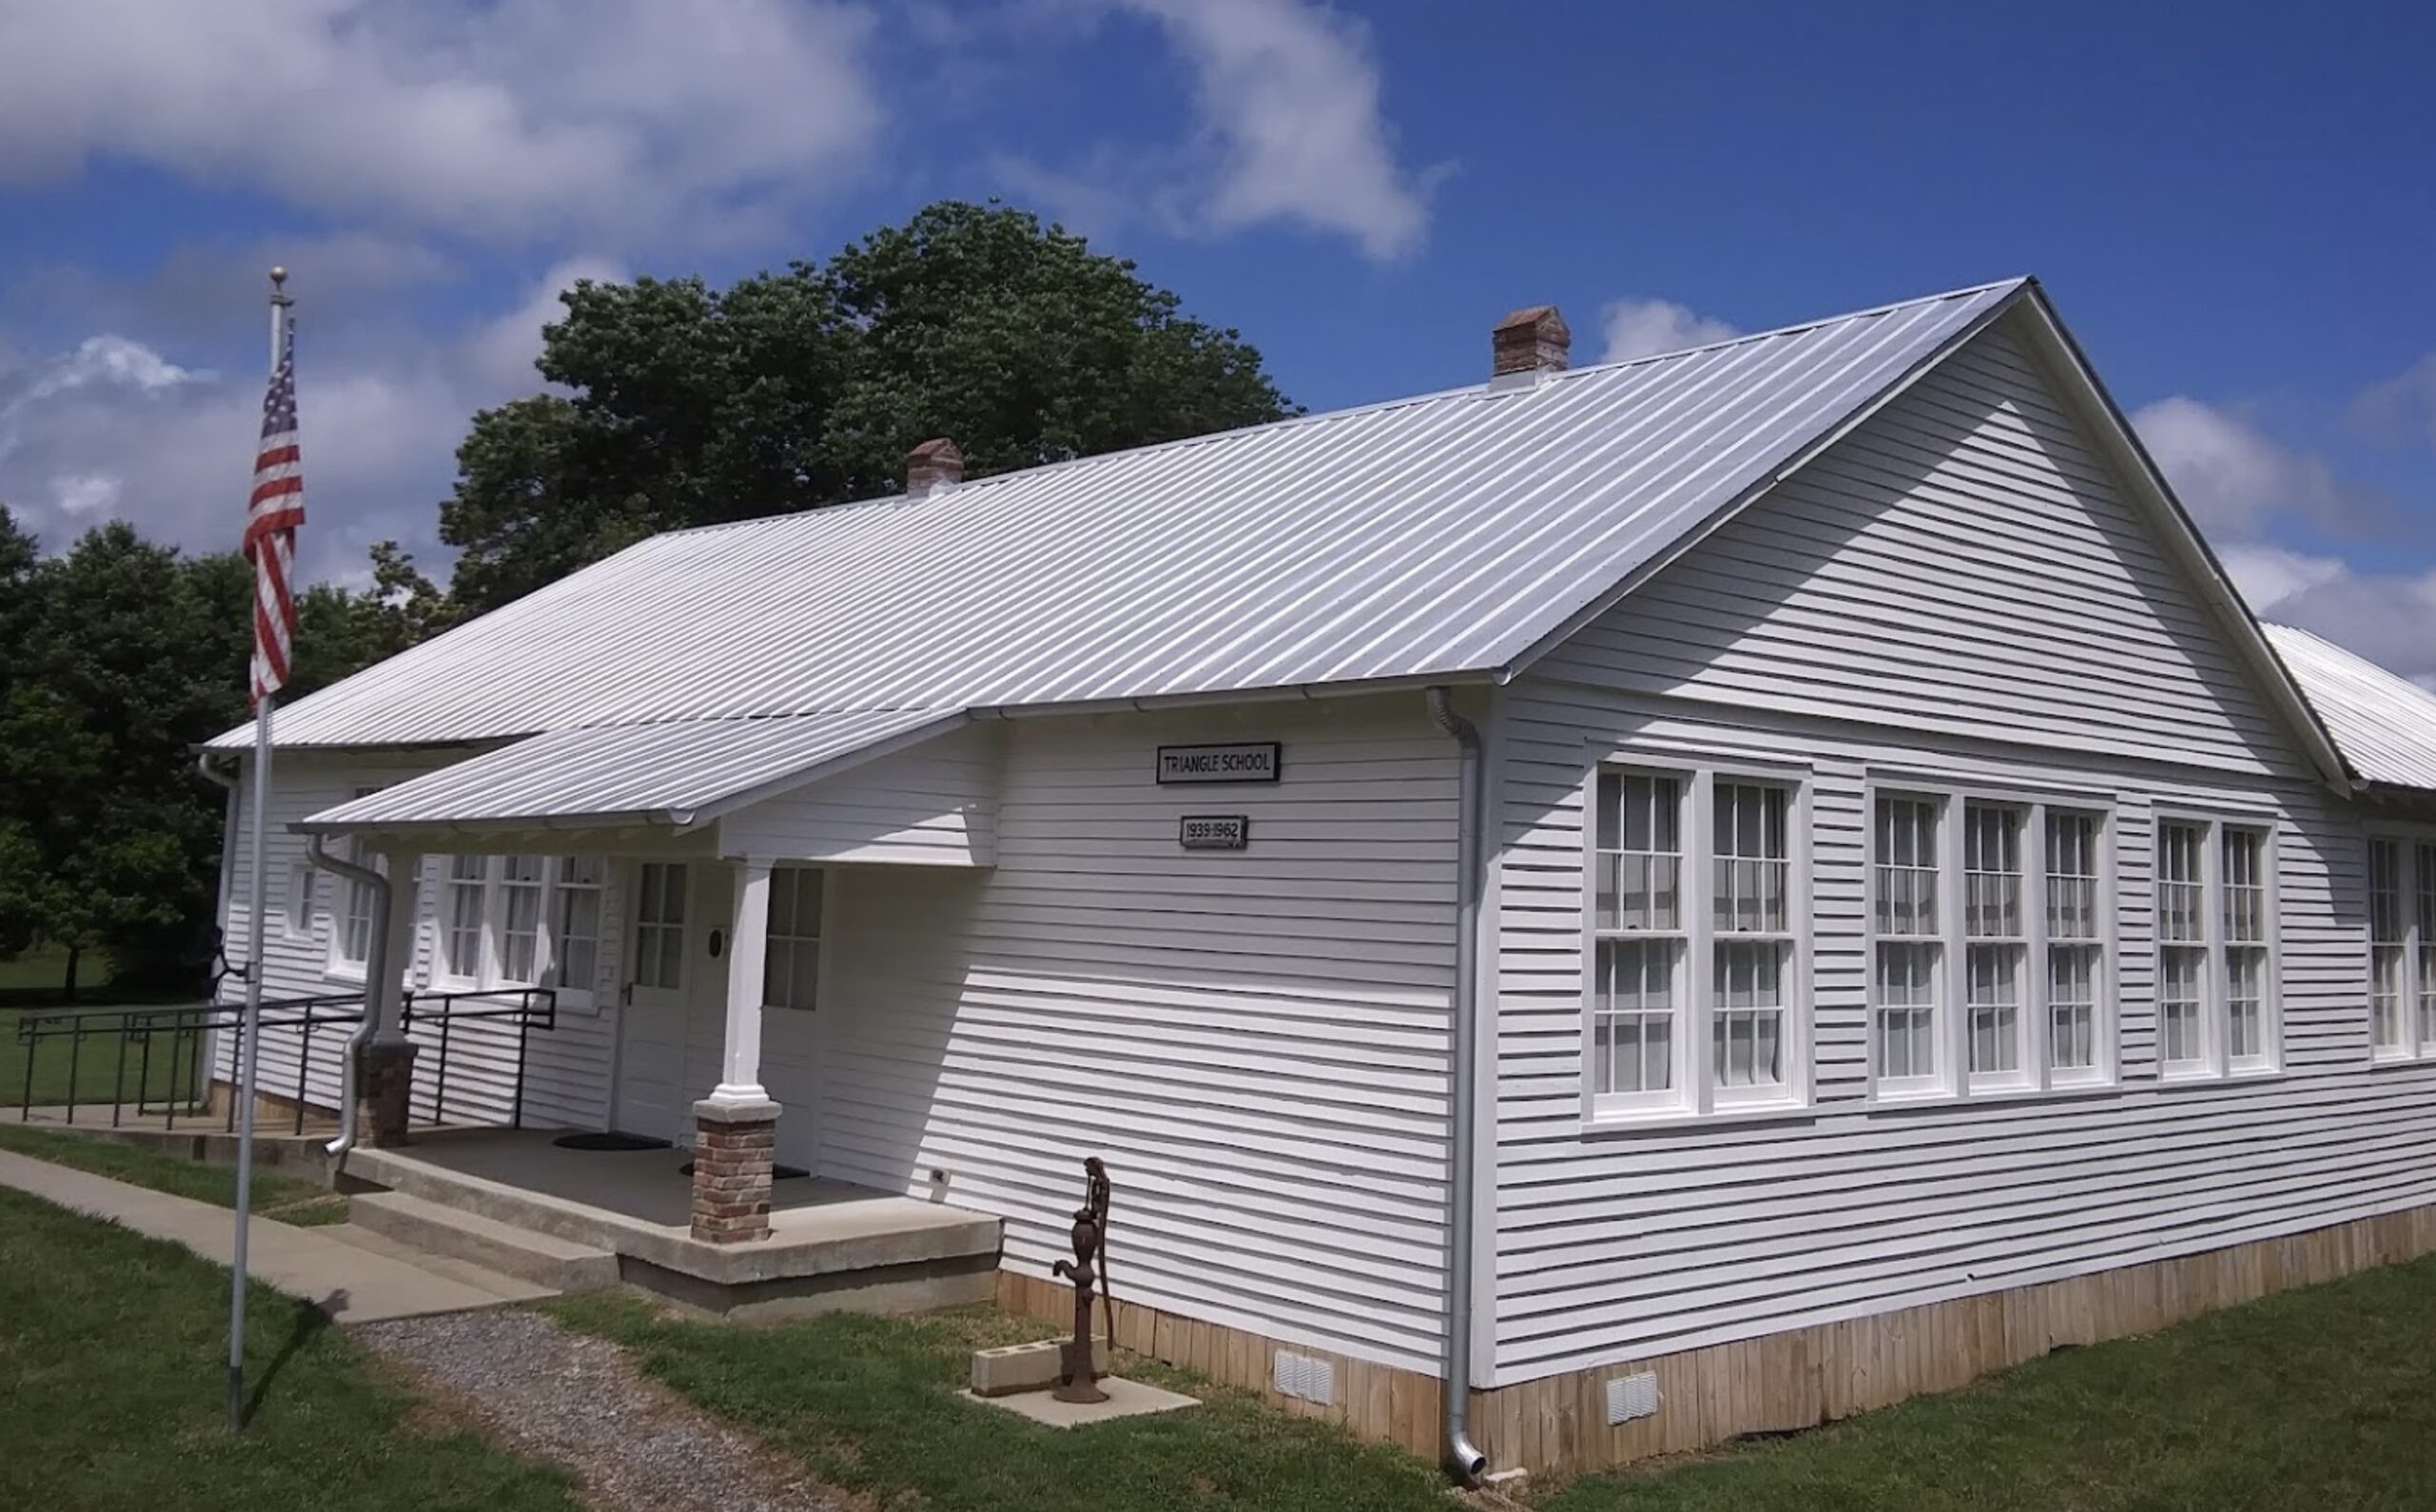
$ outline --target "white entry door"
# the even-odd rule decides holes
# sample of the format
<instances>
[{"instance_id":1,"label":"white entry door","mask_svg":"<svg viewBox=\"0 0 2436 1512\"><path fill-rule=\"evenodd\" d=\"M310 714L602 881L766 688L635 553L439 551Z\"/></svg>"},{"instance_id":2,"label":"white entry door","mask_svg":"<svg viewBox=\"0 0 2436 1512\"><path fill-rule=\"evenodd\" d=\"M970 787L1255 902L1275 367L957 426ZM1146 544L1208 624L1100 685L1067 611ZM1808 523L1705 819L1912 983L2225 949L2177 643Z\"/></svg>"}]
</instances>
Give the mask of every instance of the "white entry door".
<instances>
[{"instance_id":1,"label":"white entry door","mask_svg":"<svg viewBox=\"0 0 2436 1512\"><path fill-rule=\"evenodd\" d=\"M690 869L685 864L647 862L638 866L627 953L625 1001L621 1012L619 1086L614 1126L621 1131L690 1143L693 1127L691 1105L708 1087L697 1090L686 1080L689 1007Z\"/></svg>"}]
</instances>

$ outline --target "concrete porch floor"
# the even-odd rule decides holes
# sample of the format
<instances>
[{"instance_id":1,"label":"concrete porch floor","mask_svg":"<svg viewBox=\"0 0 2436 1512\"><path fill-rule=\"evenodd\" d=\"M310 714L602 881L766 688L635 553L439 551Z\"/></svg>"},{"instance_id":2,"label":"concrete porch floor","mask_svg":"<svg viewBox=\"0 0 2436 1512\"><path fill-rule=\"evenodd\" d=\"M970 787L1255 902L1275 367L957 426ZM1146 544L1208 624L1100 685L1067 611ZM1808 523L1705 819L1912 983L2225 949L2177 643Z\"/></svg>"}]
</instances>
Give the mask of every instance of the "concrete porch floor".
<instances>
[{"instance_id":1,"label":"concrete porch floor","mask_svg":"<svg viewBox=\"0 0 2436 1512\"><path fill-rule=\"evenodd\" d=\"M684 1148L604 1151L565 1149L554 1143L565 1131L483 1129L417 1129L409 1145L380 1152L382 1156L414 1162L439 1171L493 1182L653 1225L684 1228L690 1222L691 1179L679 1170L692 1157ZM774 1182L772 1207L774 1229L781 1213L865 1201L903 1203L930 1213L953 1211L835 1181L802 1177Z\"/></svg>"},{"instance_id":2,"label":"concrete porch floor","mask_svg":"<svg viewBox=\"0 0 2436 1512\"><path fill-rule=\"evenodd\" d=\"M420 1131L407 1147L352 1150L340 1172L342 1188L381 1187L478 1217L616 1253L621 1279L714 1313L747 1318L777 1317L822 1310L903 1311L991 1300L998 1260L1001 1223L991 1215L808 1176L774 1183L770 1237L743 1244L715 1245L694 1238L690 1230L691 1178L678 1173L689 1155L680 1149L604 1152L556 1146L559 1131L459 1129Z\"/></svg>"}]
</instances>

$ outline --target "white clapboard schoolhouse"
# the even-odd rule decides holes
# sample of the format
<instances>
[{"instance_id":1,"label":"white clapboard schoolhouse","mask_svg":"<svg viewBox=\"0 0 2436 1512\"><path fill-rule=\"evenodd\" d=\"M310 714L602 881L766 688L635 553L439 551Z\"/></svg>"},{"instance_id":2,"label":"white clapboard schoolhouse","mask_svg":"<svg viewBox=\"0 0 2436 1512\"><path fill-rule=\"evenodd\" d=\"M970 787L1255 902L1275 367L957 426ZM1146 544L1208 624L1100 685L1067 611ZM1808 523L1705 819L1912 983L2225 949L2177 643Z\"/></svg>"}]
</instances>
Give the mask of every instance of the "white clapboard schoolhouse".
<instances>
[{"instance_id":1,"label":"white clapboard schoolhouse","mask_svg":"<svg viewBox=\"0 0 2436 1512\"><path fill-rule=\"evenodd\" d=\"M229 873L229 937L268 906L270 994L368 993L350 1160L379 1182L507 1123L696 1145L687 1208L622 1250L628 1273L776 1281L737 1259L790 1244L791 1188L972 1218L986 1243L901 1258L908 1277L977 1265L1003 1301L1050 1312L1084 1155L1104 1155L1117 1187L1109 1253L1125 1341L1475 1469L1587 1466L1824 1419L2286 1285L2436 1247L2436 700L2313 640L2289 669L2245 609L2034 283L2020 279L1626 363L1573 369L1554 309L1507 317L1484 384L969 481L943 442L914 452L902 497L657 537L279 712L273 898ZM270 1034L263 1084L334 1109L349 1094L334 1033L303 1065ZM545 993L547 1019L458 1017L429 1005L513 999Z\"/></svg>"}]
</instances>

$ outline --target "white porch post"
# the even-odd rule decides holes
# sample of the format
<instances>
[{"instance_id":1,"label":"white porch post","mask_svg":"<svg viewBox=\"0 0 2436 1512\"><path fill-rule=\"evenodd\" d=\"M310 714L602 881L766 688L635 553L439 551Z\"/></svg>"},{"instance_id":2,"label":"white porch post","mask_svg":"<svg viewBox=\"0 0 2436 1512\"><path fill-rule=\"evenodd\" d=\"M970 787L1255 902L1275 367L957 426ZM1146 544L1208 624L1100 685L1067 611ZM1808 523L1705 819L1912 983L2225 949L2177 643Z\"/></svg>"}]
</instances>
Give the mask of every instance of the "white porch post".
<instances>
[{"instance_id":1,"label":"white porch post","mask_svg":"<svg viewBox=\"0 0 2436 1512\"><path fill-rule=\"evenodd\" d=\"M383 855L389 884L387 917L374 920L374 928L385 931L384 980L367 984L367 1011L374 1015L377 1042L403 1042L404 1036L401 1022L403 985L412 972L419 920L419 887L424 857L419 851L388 851Z\"/></svg>"},{"instance_id":2,"label":"white porch post","mask_svg":"<svg viewBox=\"0 0 2436 1512\"><path fill-rule=\"evenodd\" d=\"M720 1081L708 1097L693 1105L697 1121L691 1228L695 1238L717 1244L740 1243L768 1237L777 1105L768 1097L759 1075L771 865L758 858L737 863L727 951L728 976Z\"/></svg>"},{"instance_id":3,"label":"white porch post","mask_svg":"<svg viewBox=\"0 0 2436 1512\"><path fill-rule=\"evenodd\" d=\"M769 1101L759 1076L766 963L771 865L764 860L748 860L736 866L733 913L727 959L728 985L720 1081L709 1100L724 1104L763 1104Z\"/></svg>"},{"instance_id":4,"label":"white porch post","mask_svg":"<svg viewBox=\"0 0 2436 1512\"><path fill-rule=\"evenodd\" d=\"M376 976L367 962L364 1007L374 1031L360 1052L357 1079L358 1126L363 1137L377 1148L403 1144L408 1136L413 1070L417 1048L406 1036L402 1022L403 985L412 970L419 914L419 884L423 859L420 851L385 851L383 855L389 884L385 895L377 892L372 929L381 934L379 947L366 952L382 966Z\"/></svg>"}]
</instances>

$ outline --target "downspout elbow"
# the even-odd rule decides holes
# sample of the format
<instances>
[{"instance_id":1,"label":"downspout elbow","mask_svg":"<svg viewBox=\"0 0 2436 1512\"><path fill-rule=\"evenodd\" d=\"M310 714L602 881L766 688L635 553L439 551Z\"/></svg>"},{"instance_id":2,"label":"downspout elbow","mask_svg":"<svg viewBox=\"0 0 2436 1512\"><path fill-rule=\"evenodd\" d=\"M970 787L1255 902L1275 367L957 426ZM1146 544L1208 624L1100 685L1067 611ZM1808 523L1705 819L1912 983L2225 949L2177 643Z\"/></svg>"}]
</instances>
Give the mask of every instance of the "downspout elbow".
<instances>
[{"instance_id":1,"label":"downspout elbow","mask_svg":"<svg viewBox=\"0 0 2436 1512\"><path fill-rule=\"evenodd\" d=\"M393 979L387 961L389 927L393 895L390 880L378 871L326 854L319 834L307 837L307 853L314 867L374 889L373 927L366 944L364 1010L356 1031L346 1041L343 1055L339 1133L324 1147L330 1158L344 1158L352 1149L359 1136L358 1097L359 1060L363 1049L373 1038L381 1022L376 994L387 990Z\"/></svg>"},{"instance_id":2,"label":"downspout elbow","mask_svg":"<svg viewBox=\"0 0 2436 1512\"><path fill-rule=\"evenodd\" d=\"M1450 1029L1449 1240L1443 1451L1446 1467L1464 1485L1474 1484L1486 1466L1486 1457L1470 1439L1468 1420L1474 1270L1478 1017L1478 941L1483 888L1482 864L1486 808L1481 737L1476 727L1454 709L1447 688L1434 685L1424 690L1431 721L1456 741L1460 751L1456 960Z\"/></svg>"}]
</instances>

